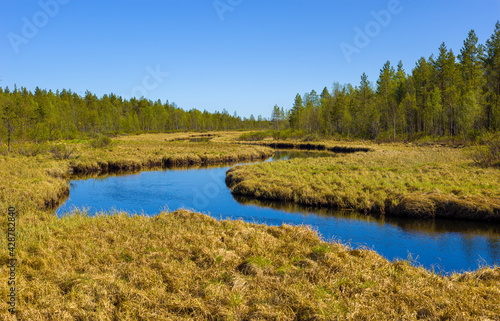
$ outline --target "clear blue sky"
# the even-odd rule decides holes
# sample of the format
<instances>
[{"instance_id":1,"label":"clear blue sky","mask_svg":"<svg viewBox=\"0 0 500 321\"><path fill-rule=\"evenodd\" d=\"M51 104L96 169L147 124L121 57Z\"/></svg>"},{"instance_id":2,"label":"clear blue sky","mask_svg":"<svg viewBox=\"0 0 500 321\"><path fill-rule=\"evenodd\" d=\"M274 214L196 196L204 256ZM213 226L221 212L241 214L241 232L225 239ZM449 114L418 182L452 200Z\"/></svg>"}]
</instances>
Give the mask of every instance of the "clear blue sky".
<instances>
[{"instance_id":1,"label":"clear blue sky","mask_svg":"<svg viewBox=\"0 0 500 321\"><path fill-rule=\"evenodd\" d=\"M32 91L36 86L53 90L66 88L80 94L88 90L100 96L112 92L125 97L138 94L150 99L174 102L184 109L194 108L211 111L226 109L232 114L235 110L240 116L259 115L269 117L274 104L290 108L296 93L302 94L313 89L320 91L326 86L331 89L333 82L358 84L362 73L366 72L370 81L375 82L385 61L390 60L394 66L401 59L407 71L411 71L418 58L436 53L441 41L458 53L470 28L475 30L482 44L492 35L496 21L500 18L500 0L462 1L399 0L365 1L330 0L49 0L1 0L0 23L0 86L23 86ZM367 29L371 35L369 44L358 42L358 51L346 59L341 48L342 43L355 46L355 28ZM391 8L390 21L377 22L370 11L387 10ZM219 13L213 4L219 3Z\"/></svg>"}]
</instances>

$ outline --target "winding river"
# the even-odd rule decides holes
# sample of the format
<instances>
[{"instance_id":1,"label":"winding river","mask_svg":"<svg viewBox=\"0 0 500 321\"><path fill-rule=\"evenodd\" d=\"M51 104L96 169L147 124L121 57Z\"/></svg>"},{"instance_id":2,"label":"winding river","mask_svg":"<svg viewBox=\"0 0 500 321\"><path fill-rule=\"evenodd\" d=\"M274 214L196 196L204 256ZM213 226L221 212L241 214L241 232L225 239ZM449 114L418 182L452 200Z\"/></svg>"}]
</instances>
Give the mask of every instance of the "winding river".
<instances>
[{"instance_id":1,"label":"winding river","mask_svg":"<svg viewBox=\"0 0 500 321\"><path fill-rule=\"evenodd\" d=\"M306 208L293 204L257 201L253 199L233 196L225 184L225 173L232 165L195 168L182 168L154 171L146 171L135 174L76 179L70 182L70 197L55 211L60 218L76 208L88 210L91 215L103 211L109 212L118 211L150 215L155 215L164 210L172 211L183 208L207 214L218 219L241 219L248 222L272 225L290 224L311 226L318 231L324 240L333 240L348 244L355 248L368 248L376 251L387 259L409 259L413 264L444 274L474 270L483 266L500 265L500 225L482 222L449 221L443 220L417 220L390 218L376 218L352 212L313 208ZM274 157L265 161L275 161L300 157L337 157L330 152L277 151Z\"/></svg>"}]
</instances>

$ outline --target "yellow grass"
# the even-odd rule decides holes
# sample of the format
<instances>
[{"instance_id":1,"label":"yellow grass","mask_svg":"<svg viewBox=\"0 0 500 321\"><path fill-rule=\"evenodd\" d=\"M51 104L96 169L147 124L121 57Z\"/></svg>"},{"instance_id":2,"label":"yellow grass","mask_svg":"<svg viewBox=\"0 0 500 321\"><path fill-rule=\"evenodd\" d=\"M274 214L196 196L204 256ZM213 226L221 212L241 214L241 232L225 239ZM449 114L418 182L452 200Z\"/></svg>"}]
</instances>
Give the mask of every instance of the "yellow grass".
<instances>
[{"instance_id":1,"label":"yellow grass","mask_svg":"<svg viewBox=\"0 0 500 321\"><path fill-rule=\"evenodd\" d=\"M416 217L432 217L437 216L450 218L500 220L500 170L493 168L481 168L474 165L467 149L430 146L420 147L394 144L392 145L370 145L371 152L349 154L336 157L311 159L295 159L290 161L233 167L228 173L226 181L232 187L233 193L267 199L290 201L305 205L315 205L354 209L367 212Z\"/></svg>"},{"instance_id":2,"label":"yellow grass","mask_svg":"<svg viewBox=\"0 0 500 321\"><path fill-rule=\"evenodd\" d=\"M204 215L181 210L173 213L163 213L156 217L132 216L122 213L108 213L92 217L81 211L60 219L44 206L66 194L68 181L67 172L72 160L56 160L46 154L33 157L14 155L0 157L0 177L2 181L0 210L5 213L8 206L15 206L19 214L17 225L17 316L13 317L7 311L8 251L5 237L0 238L0 298L0 319L7 320L324 320L416 320L496 320L500 318L500 269L482 269L476 272L443 277L410 265L406 261L389 262L372 251L351 249L339 243L325 243L310 228L289 226L272 227L235 221L219 221ZM135 138L119 138L123 143L113 146L111 151L91 150L83 142L75 143L79 159L135 159L142 162L163 146L158 137L152 137L149 144ZM222 143L213 149L233 155L256 153L266 151L251 146L243 147ZM198 154L207 147L199 144L166 142L177 149L165 150L165 156L172 152ZM0 217L0 226L7 227L6 214ZM145 153L127 154L138 147Z\"/></svg>"}]
</instances>

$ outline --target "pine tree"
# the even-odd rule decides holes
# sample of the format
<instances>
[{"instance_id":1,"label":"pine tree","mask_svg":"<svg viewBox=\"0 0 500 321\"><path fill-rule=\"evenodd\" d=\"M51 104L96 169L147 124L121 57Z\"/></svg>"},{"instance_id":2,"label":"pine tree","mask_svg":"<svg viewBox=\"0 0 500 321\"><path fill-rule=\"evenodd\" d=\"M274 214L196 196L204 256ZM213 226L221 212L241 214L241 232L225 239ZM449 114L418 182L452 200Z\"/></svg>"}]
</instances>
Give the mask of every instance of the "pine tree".
<instances>
[{"instance_id":1,"label":"pine tree","mask_svg":"<svg viewBox=\"0 0 500 321\"><path fill-rule=\"evenodd\" d=\"M483 98L484 76L483 78L484 71L482 62L484 53L484 48L478 44L478 39L474 31L471 29L458 56L460 75L462 79L460 89L459 120L460 126L466 133L474 126L478 132L480 128L480 107Z\"/></svg>"},{"instance_id":2,"label":"pine tree","mask_svg":"<svg viewBox=\"0 0 500 321\"><path fill-rule=\"evenodd\" d=\"M333 100L327 88L325 87L320 95L320 99L321 103L319 115L320 119L320 128L323 133L329 135L333 134L333 122L331 118L331 111L333 107Z\"/></svg>"},{"instance_id":3,"label":"pine tree","mask_svg":"<svg viewBox=\"0 0 500 321\"><path fill-rule=\"evenodd\" d=\"M383 123L381 125L384 130L388 130L392 127L393 136L395 140L396 134L396 124L397 112L394 92L395 90L395 70L391 65L388 60L380 71L379 79L377 81L377 96L378 106L380 106Z\"/></svg>"},{"instance_id":4,"label":"pine tree","mask_svg":"<svg viewBox=\"0 0 500 321\"><path fill-rule=\"evenodd\" d=\"M487 129L496 130L500 129L500 21L497 21L494 32L490 38L486 43L486 55L484 61L484 65L486 73L487 105Z\"/></svg>"},{"instance_id":5,"label":"pine tree","mask_svg":"<svg viewBox=\"0 0 500 321\"><path fill-rule=\"evenodd\" d=\"M443 110L444 114L443 117L445 128L442 128L442 133L446 132L452 136L458 135L456 102L458 97L458 92L457 85L459 81L458 72L455 61L455 57L451 49L448 51L444 41L439 48L439 55L435 62L436 77L437 85L441 92Z\"/></svg>"},{"instance_id":6,"label":"pine tree","mask_svg":"<svg viewBox=\"0 0 500 321\"><path fill-rule=\"evenodd\" d=\"M304 109L302 97L298 93L295 98L294 104L290 112L289 122L292 129L299 129L300 127L300 120Z\"/></svg>"},{"instance_id":7,"label":"pine tree","mask_svg":"<svg viewBox=\"0 0 500 321\"><path fill-rule=\"evenodd\" d=\"M432 80L433 66L427 62L425 58L421 56L412 72L413 85L415 90L417 109L417 114L418 130L426 133L430 133L430 124L432 121L431 116L433 112L429 103L430 93L432 90Z\"/></svg>"}]
</instances>

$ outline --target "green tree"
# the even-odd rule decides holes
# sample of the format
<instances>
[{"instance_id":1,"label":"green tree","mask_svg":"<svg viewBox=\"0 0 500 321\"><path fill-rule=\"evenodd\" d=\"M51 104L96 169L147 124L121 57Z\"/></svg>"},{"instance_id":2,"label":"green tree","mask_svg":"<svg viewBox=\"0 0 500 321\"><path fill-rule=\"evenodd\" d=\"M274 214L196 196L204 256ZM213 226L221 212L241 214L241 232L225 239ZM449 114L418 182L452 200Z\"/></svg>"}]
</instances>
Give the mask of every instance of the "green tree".
<instances>
[{"instance_id":1,"label":"green tree","mask_svg":"<svg viewBox=\"0 0 500 321\"><path fill-rule=\"evenodd\" d=\"M295 98L294 104L290 112L289 123L290 121L290 127L293 129L299 129L300 127L300 120L302 116L304 108L302 98L298 93Z\"/></svg>"},{"instance_id":2,"label":"green tree","mask_svg":"<svg viewBox=\"0 0 500 321\"><path fill-rule=\"evenodd\" d=\"M484 65L486 77L486 86L487 94L486 92L487 104L487 128L493 130L498 130L500 127L500 22L497 21L494 32L490 38L486 41L486 55L484 59Z\"/></svg>"},{"instance_id":3,"label":"green tree","mask_svg":"<svg viewBox=\"0 0 500 321\"><path fill-rule=\"evenodd\" d=\"M439 55L434 63L435 71L435 79L441 92L443 111L444 128L441 127L440 134L448 133L448 135L454 136L458 134L457 120L458 120L457 106L458 92L457 85L459 81L458 70L456 66L455 57L452 50L448 50L444 42L443 42L439 48Z\"/></svg>"},{"instance_id":4,"label":"green tree","mask_svg":"<svg viewBox=\"0 0 500 321\"><path fill-rule=\"evenodd\" d=\"M395 91L396 84L395 77L395 70L391 65L388 60L380 71L379 79L377 81L377 98L378 106L380 106L381 113L382 127L384 130L388 130L392 129L394 140L396 136L397 108L396 106Z\"/></svg>"}]
</instances>

